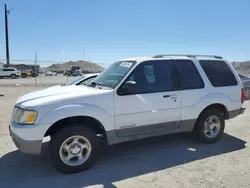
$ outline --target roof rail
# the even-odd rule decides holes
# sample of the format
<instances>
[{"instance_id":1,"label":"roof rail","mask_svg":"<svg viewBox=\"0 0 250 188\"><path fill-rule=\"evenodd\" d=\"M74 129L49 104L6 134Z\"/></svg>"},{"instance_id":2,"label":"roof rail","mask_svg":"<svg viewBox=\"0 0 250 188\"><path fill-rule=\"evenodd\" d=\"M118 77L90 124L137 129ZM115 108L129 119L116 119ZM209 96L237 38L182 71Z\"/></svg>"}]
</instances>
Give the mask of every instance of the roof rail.
<instances>
[{"instance_id":1,"label":"roof rail","mask_svg":"<svg viewBox=\"0 0 250 188\"><path fill-rule=\"evenodd\" d=\"M219 59L224 59L220 56L214 55L199 55L185 54L163 54L159 55L156 55L152 57L155 58L161 58L169 56L185 56L190 58L205 57L209 57Z\"/></svg>"}]
</instances>

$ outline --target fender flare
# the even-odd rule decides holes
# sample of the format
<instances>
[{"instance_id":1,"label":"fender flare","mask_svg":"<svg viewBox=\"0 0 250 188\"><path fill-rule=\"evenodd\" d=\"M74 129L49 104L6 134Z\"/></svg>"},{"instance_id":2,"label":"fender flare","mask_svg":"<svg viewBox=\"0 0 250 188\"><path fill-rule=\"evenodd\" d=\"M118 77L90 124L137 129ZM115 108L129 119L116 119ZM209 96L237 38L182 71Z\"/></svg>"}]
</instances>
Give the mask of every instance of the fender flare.
<instances>
[{"instance_id":1,"label":"fender flare","mask_svg":"<svg viewBox=\"0 0 250 188\"><path fill-rule=\"evenodd\" d=\"M58 107L46 113L46 114L39 118L37 124L48 124L52 125L58 121L62 119L68 118L76 116L86 116L91 117L97 120L106 128L106 126L104 125L114 126L114 115L110 113L102 108L98 106L89 104L69 104L71 105L66 105Z\"/></svg>"}]
</instances>

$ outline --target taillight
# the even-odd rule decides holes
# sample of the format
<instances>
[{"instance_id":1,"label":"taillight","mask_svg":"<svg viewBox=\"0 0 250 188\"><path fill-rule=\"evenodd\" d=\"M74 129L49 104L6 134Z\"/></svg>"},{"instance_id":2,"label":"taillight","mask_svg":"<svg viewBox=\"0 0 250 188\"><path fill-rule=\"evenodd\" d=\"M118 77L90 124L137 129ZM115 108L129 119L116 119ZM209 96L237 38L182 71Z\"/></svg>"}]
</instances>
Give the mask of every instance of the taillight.
<instances>
[{"instance_id":1,"label":"taillight","mask_svg":"<svg viewBox=\"0 0 250 188\"><path fill-rule=\"evenodd\" d=\"M245 95L244 88L242 88L241 91L241 103L243 103L245 99Z\"/></svg>"}]
</instances>

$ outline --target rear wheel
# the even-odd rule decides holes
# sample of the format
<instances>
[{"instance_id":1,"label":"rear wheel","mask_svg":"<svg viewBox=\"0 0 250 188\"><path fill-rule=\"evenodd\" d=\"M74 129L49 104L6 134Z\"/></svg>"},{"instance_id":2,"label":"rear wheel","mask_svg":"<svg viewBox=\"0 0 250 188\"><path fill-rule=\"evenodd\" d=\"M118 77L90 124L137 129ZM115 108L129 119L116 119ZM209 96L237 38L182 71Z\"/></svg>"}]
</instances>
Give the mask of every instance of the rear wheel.
<instances>
[{"instance_id":1,"label":"rear wheel","mask_svg":"<svg viewBox=\"0 0 250 188\"><path fill-rule=\"evenodd\" d=\"M223 114L220 110L216 109L209 109L201 114L201 115L196 123L195 130L196 136L204 143L214 143L218 141L221 137L224 131L225 124L225 120Z\"/></svg>"},{"instance_id":2,"label":"rear wheel","mask_svg":"<svg viewBox=\"0 0 250 188\"><path fill-rule=\"evenodd\" d=\"M69 127L64 128L57 133L52 137L51 144L51 156L52 162L55 168L59 171L63 173L75 173L90 168L96 161L98 157L99 153L98 154L99 148L99 141L95 132L88 128L82 125L74 125Z\"/></svg>"},{"instance_id":3,"label":"rear wheel","mask_svg":"<svg viewBox=\"0 0 250 188\"><path fill-rule=\"evenodd\" d=\"M15 74L11 74L10 78L11 76L11 79L16 79L16 75Z\"/></svg>"}]
</instances>

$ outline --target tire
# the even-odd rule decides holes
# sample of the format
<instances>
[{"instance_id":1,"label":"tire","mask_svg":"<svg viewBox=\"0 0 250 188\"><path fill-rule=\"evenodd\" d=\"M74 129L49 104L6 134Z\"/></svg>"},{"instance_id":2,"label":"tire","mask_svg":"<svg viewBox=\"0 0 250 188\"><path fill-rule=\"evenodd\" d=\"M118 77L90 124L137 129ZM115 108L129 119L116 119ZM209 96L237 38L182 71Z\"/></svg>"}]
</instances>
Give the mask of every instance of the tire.
<instances>
[{"instance_id":1,"label":"tire","mask_svg":"<svg viewBox=\"0 0 250 188\"><path fill-rule=\"evenodd\" d=\"M62 129L54 135L52 136L51 143L50 151L52 163L55 168L60 172L65 173L75 173L80 172L89 168L97 161L99 154L99 150L100 144L97 136L95 132L87 127L83 125L75 124L77 125L71 125L70 127L66 127ZM79 151L79 147L82 147L78 145L77 144L77 143L80 144L84 142L79 143L81 142L74 143L77 145L75 146L72 140L72 142L66 142L67 138L69 141L72 137L79 139L78 137L81 137L87 140L88 142L89 143L85 142L85 145L90 145L90 153L88 154L89 149L83 149ZM75 155L78 153L78 155L83 155L84 152L88 156L87 159L82 163L80 164L76 161L80 161L78 156ZM67 156L75 156L68 160L64 161L64 158L67 158ZM66 145L69 149L65 151L62 147ZM76 163L74 164L67 164L67 162L69 163ZM74 153L75 154L70 154L70 153Z\"/></svg>"},{"instance_id":2,"label":"tire","mask_svg":"<svg viewBox=\"0 0 250 188\"><path fill-rule=\"evenodd\" d=\"M198 119L195 126L194 132L200 141L207 144L211 144L216 142L220 139L223 134L225 126L225 119L222 112L220 110L213 108L214 109L209 109L202 113ZM211 128L209 125L210 122ZM213 122L212 124L211 126L211 122ZM219 122L219 126L218 124ZM214 126L214 130L213 128Z\"/></svg>"},{"instance_id":3,"label":"tire","mask_svg":"<svg viewBox=\"0 0 250 188\"><path fill-rule=\"evenodd\" d=\"M11 79L16 79L17 76L14 74L12 74L10 75Z\"/></svg>"},{"instance_id":4,"label":"tire","mask_svg":"<svg viewBox=\"0 0 250 188\"><path fill-rule=\"evenodd\" d=\"M28 76L24 73L22 73L21 76L22 78L26 78Z\"/></svg>"}]
</instances>

